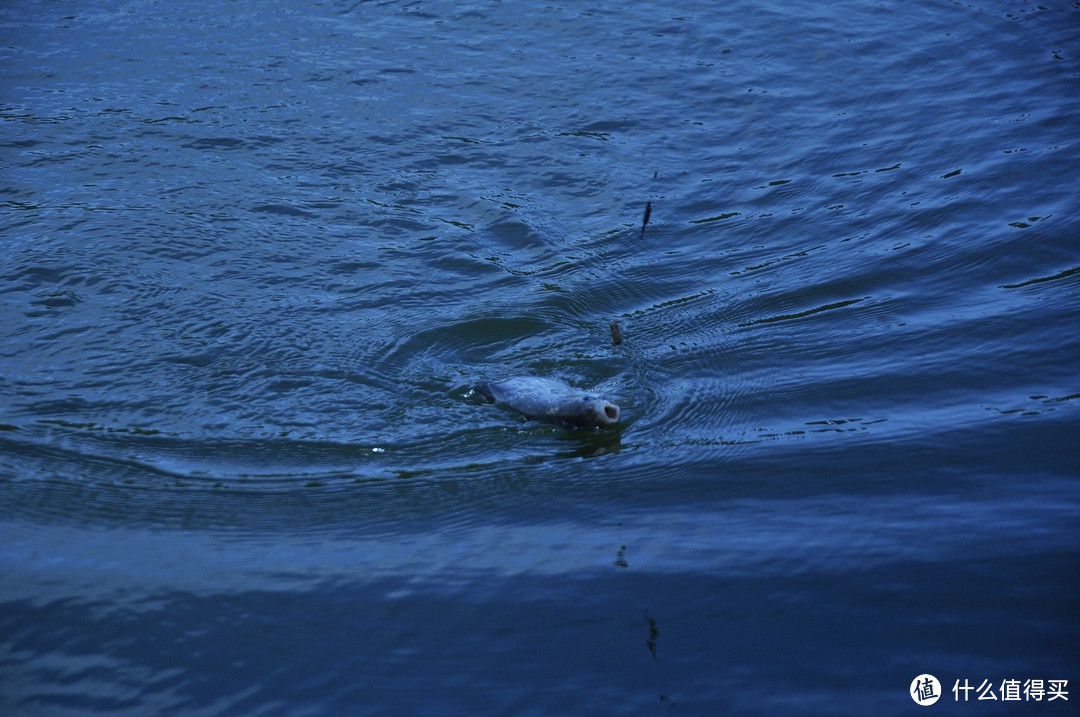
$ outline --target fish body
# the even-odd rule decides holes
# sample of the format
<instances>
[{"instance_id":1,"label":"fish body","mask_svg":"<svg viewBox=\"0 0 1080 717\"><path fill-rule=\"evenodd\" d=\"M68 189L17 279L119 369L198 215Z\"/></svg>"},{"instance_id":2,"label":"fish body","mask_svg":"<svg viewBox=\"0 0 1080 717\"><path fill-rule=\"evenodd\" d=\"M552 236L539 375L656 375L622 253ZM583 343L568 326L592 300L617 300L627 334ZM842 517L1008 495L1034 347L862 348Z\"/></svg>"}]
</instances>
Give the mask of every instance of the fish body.
<instances>
[{"instance_id":1,"label":"fish body","mask_svg":"<svg viewBox=\"0 0 1080 717\"><path fill-rule=\"evenodd\" d=\"M505 405L532 419L566 424L586 428L611 426L619 422L620 410L618 406L602 398L573 387L558 379L541 377L524 376L480 383L476 391L489 399Z\"/></svg>"}]
</instances>

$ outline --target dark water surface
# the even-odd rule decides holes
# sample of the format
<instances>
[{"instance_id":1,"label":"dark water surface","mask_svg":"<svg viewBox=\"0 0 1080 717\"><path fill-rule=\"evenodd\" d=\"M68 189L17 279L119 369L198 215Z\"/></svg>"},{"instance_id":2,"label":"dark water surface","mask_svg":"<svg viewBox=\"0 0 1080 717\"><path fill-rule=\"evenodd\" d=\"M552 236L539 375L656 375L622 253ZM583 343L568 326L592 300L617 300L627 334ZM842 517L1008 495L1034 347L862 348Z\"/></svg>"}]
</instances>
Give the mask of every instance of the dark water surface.
<instances>
[{"instance_id":1,"label":"dark water surface","mask_svg":"<svg viewBox=\"0 0 1080 717\"><path fill-rule=\"evenodd\" d=\"M0 258L0 713L7 715L876 714L1075 714L1080 695L1080 200L1080 6L1071 2L534 3L28 0L0 6ZM516 374L557 376L620 403L622 427L593 433L528 422L470 396L473 381ZM955 703L954 684L1067 679L1068 699ZM907 691L919 673L935 674L945 694L934 708L918 707ZM618 321L625 341L612 345L609 322Z\"/></svg>"}]
</instances>

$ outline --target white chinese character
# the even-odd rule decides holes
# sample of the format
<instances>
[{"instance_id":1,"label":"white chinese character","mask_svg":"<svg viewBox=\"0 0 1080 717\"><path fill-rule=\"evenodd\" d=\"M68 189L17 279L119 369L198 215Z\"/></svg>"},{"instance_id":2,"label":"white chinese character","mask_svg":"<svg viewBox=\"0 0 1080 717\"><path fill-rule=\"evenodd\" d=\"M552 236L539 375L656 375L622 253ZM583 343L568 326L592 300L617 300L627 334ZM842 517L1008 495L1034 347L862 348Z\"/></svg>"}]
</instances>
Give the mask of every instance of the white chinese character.
<instances>
[{"instance_id":1,"label":"white chinese character","mask_svg":"<svg viewBox=\"0 0 1080 717\"><path fill-rule=\"evenodd\" d=\"M988 681L985 678L978 689L979 691L979 700L998 700L997 696L993 693L993 684Z\"/></svg>"},{"instance_id":2,"label":"white chinese character","mask_svg":"<svg viewBox=\"0 0 1080 717\"><path fill-rule=\"evenodd\" d=\"M963 687L960 686L959 679L957 679L952 690L954 693L955 702L960 700L959 694L962 690L964 694L964 701L967 702L969 698L969 693L974 688L970 686L967 678L965 678Z\"/></svg>"},{"instance_id":3,"label":"white chinese character","mask_svg":"<svg viewBox=\"0 0 1080 717\"><path fill-rule=\"evenodd\" d=\"M1065 688L1069 680L1049 680L1048 694L1050 695L1048 701L1052 701L1058 699L1062 699L1068 702L1068 693Z\"/></svg>"},{"instance_id":4,"label":"white chinese character","mask_svg":"<svg viewBox=\"0 0 1080 717\"><path fill-rule=\"evenodd\" d=\"M1001 691L1003 701L1021 701L1020 692L1021 683L1019 680L1011 679L1007 679L1002 681Z\"/></svg>"},{"instance_id":5,"label":"white chinese character","mask_svg":"<svg viewBox=\"0 0 1080 717\"><path fill-rule=\"evenodd\" d=\"M1024 689L1025 700L1043 701L1044 693L1044 684L1042 679L1029 679L1024 682Z\"/></svg>"}]
</instances>

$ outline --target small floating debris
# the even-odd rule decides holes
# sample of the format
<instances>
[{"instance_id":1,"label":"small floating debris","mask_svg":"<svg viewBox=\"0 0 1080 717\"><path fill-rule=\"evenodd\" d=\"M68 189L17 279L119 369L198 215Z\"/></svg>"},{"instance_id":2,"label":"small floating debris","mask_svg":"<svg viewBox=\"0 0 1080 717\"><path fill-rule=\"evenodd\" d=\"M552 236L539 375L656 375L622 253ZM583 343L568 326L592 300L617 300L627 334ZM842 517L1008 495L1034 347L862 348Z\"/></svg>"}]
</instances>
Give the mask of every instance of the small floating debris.
<instances>
[{"instance_id":1,"label":"small floating debris","mask_svg":"<svg viewBox=\"0 0 1080 717\"><path fill-rule=\"evenodd\" d=\"M619 326L617 321L611 321L609 326L612 338L613 345L618 345L622 343L622 338Z\"/></svg>"}]
</instances>

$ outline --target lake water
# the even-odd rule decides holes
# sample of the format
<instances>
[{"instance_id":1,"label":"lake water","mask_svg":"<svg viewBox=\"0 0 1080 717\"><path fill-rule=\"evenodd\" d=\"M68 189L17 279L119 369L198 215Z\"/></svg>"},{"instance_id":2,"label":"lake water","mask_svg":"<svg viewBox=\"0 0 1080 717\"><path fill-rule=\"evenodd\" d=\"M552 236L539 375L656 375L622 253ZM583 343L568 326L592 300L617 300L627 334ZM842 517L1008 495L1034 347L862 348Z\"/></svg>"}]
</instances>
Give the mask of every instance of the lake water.
<instances>
[{"instance_id":1,"label":"lake water","mask_svg":"<svg viewBox=\"0 0 1080 717\"><path fill-rule=\"evenodd\" d=\"M0 680L3 715L920 715L910 684L926 672L941 682L936 714L1074 715L1080 698L1080 227L1080 4L1068 2L526 2L27 0L0 7ZM469 393L479 378L556 376L619 403L624 419L617 430L584 431L527 421Z\"/></svg>"}]
</instances>

